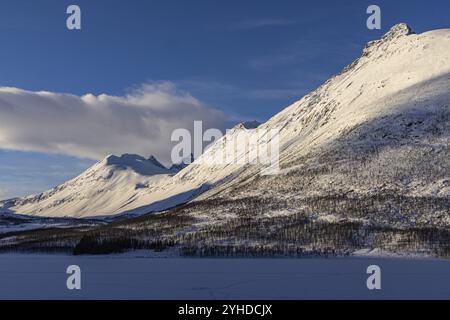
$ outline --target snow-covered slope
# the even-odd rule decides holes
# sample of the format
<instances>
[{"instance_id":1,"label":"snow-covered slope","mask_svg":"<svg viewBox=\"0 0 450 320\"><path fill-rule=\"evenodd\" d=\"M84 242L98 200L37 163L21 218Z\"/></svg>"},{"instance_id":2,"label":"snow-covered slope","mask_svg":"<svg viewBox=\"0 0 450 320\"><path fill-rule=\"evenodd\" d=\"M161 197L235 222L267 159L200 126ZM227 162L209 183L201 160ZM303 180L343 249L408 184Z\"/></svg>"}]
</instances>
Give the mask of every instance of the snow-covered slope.
<instances>
[{"instance_id":1,"label":"snow-covered slope","mask_svg":"<svg viewBox=\"0 0 450 320\"><path fill-rule=\"evenodd\" d=\"M78 178L40 196L17 200L9 211L34 215L65 216L84 216L109 215L126 212L141 213L163 210L193 199L203 192L195 201L223 198L234 200L252 197L272 202L283 201L283 214L299 210L307 198L334 195L360 197L388 194L405 197L434 197L446 200L450 195L449 133L450 129L450 30L438 30L416 35L404 23L394 26L382 39L368 43L361 57L323 85L257 128L264 130L276 129L280 131L280 154L281 174L274 176L261 176L261 166L238 164L211 164L208 158L224 152L225 142L246 131L250 136L255 132L243 124L212 145L204 155L172 177L163 171L154 176L143 176L134 170L119 170L110 175L109 166L102 162ZM437 208L440 223L450 223L445 206ZM322 218L335 219L339 215L335 209ZM230 214L226 208L215 208L216 215ZM237 157L247 157L252 150L243 150ZM267 208L267 214L277 214L276 210ZM83 191L79 191L78 185L83 185Z\"/></svg>"},{"instance_id":2,"label":"snow-covered slope","mask_svg":"<svg viewBox=\"0 0 450 320\"><path fill-rule=\"evenodd\" d=\"M279 212L273 210L266 214L283 214L305 210L313 214L323 214L323 218L336 220L342 218L355 217L391 223L396 222L450 225L450 30L438 30L416 35L404 23L392 28L381 40L370 42L366 47L361 57L319 88L275 116L259 128L279 128L281 145L280 162L282 170L279 175L270 177L258 175L259 167L248 167L238 178L208 192L195 200L218 199L235 201L255 197L268 203L283 203ZM314 210L309 204L314 197ZM320 197L324 203L317 204Z\"/></svg>"},{"instance_id":3,"label":"snow-covered slope","mask_svg":"<svg viewBox=\"0 0 450 320\"><path fill-rule=\"evenodd\" d=\"M121 208L138 196L141 190L170 177L170 171L163 166L152 156L149 160L137 155L124 154L120 157L112 155L97 163L77 177L53 189L41 194L11 201L7 203L9 212L39 216L61 217L65 216L78 217L108 215L122 212Z\"/></svg>"}]
</instances>

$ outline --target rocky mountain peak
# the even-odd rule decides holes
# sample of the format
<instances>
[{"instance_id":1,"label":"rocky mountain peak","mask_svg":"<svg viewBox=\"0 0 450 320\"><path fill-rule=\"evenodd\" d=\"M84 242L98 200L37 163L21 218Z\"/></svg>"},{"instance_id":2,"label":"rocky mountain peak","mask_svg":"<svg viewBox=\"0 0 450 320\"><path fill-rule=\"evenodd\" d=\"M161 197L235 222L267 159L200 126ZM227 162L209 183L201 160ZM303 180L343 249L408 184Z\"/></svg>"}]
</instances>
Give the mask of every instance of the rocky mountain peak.
<instances>
[{"instance_id":1,"label":"rocky mountain peak","mask_svg":"<svg viewBox=\"0 0 450 320\"><path fill-rule=\"evenodd\" d=\"M400 39L410 35L415 34L409 26L405 23L399 23L392 27L381 39L368 42L364 49L363 56L366 56L380 48L384 50L389 46L396 43Z\"/></svg>"}]
</instances>

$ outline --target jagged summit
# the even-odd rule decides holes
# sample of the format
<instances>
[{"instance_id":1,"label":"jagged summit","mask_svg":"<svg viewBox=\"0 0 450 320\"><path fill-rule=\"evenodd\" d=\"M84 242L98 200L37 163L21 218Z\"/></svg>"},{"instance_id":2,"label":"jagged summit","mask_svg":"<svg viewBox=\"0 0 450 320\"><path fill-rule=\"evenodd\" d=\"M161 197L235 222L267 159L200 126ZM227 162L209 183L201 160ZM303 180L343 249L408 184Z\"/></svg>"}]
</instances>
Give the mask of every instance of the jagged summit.
<instances>
[{"instance_id":1,"label":"jagged summit","mask_svg":"<svg viewBox=\"0 0 450 320\"><path fill-rule=\"evenodd\" d=\"M407 36L412 34L416 34L414 33L409 25L405 23L400 23L395 25L381 38L387 40L403 36Z\"/></svg>"},{"instance_id":2,"label":"jagged summit","mask_svg":"<svg viewBox=\"0 0 450 320\"><path fill-rule=\"evenodd\" d=\"M153 156L147 159L139 155L133 154L124 154L120 156L111 155L107 156L101 163L107 166L113 166L117 167L121 169L130 169L140 174L145 175L164 174L170 171L165 167Z\"/></svg>"},{"instance_id":3,"label":"jagged summit","mask_svg":"<svg viewBox=\"0 0 450 320\"><path fill-rule=\"evenodd\" d=\"M386 50L390 46L395 44L398 40L403 38L407 36L413 35L415 34L409 26L405 23L399 23L394 26L380 39L368 42L363 51L363 56L369 55L372 52L376 51L381 48L382 50Z\"/></svg>"},{"instance_id":4,"label":"jagged summit","mask_svg":"<svg viewBox=\"0 0 450 320\"><path fill-rule=\"evenodd\" d=\"M149 161L154 164L154 165L163 169L168 169L163 165L152 155L152 157L151 155L147 161Z\"/></svg>"},{"instance_id":5,"label":"jagged summit","mask_svg":"<svg viewBox=\"0 0 450 320\"><path fill-rule=\"evenodd\" d=\"M245 121L240 123L233 127L233 129L248 129L246 130L254 129L258 128L261 124L261 123L255 120L253 121Z\"/></svg>"},{"instance_id":6,"label":"jagged summit","mask_svg":"<svg viewBox=\"0 0 450 320\"><path fill-rule=\"evenodd\" d=\"M135 154L124 154L120 156L113 155L109 155L105 157L104 161L106 165L126 165L134 162L145 161L147 160L143 157L139 155Z\"/></svg>"}]
</instances>

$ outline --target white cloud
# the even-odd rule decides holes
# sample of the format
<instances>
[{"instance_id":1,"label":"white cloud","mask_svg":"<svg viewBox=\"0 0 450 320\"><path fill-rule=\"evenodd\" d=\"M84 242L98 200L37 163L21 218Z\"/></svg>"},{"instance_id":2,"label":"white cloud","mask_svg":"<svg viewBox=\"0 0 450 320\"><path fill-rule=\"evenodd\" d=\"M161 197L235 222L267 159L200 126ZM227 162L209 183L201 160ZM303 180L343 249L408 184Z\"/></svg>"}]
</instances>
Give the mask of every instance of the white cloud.
<instances>
[{"instance_id":1,"label":"white cloud","mask_svg":"<svg viewBox=\"0 0 450 320\"><path fill-rule=\"evenodd\" d=\"M187 93L178 91L172 83L166 82L145 85L125 96L113 96L104 94L97 96L90 94L81 96L48 92L36 92L7 87L0 87L0 148L27 151L34 151L63 154L95 159L100 159L109 154L136 153L146 156L152 154L166 162L170 160L170 151L173 145L170 141L171 132L177 128L191 129L195 120L202 120L205 128L214 127L224 130L225 117L220 111L209 108Z\"/></svg>"}]
</instances>

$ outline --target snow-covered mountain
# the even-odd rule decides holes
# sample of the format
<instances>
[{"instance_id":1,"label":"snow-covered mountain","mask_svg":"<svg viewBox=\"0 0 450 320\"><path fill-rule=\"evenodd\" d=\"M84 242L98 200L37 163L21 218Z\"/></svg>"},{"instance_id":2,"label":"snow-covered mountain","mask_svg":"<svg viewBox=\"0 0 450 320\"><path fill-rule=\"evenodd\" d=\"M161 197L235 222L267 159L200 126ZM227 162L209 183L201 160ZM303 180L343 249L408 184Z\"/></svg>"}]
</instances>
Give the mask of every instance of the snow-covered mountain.
<instances>
[{"instance_id":1,"label":"snow-covered mountain","mask_svg":"<svg viewBox=\"0 0 450 320\"><path fill-rule=\"evenodd\" d=\"M138 155L125 154L119 157L111 155L100 161L80 175L73 179L55 188L41 194L9 201L7 210L10 212L40 216L61 217L65 216L76 217L107 215L122 212L121 208L138 197L141 190L157 183L163 179L167 179L173 174L153 157L146 159Z\"/></svg>"},{"instance_id":2,"label":"snow-covered mountain","mask_svg":"<svg viewBox=\"0 0 450 320\"><path fill-rule=\"evenodd\" d=\"M246 168L237 178L227 182L199 197L196 201L215 199L229 203L242 203L245 199L256 198L263 203L280 204L279 209L266 210L265 215L284 215L304 210L323 219L365 219L382 223L414 225L450 225L450 29L438 30L415 35L407 25L400 24L393 27L382 39L368 43L361 57L317 89L275 116L260 127L264 129L279 128L281 147L280 158L281 174L273 176L263 176L257 173L262 168L254 167ZM315 202L314 209L310 205L311 201ZM219 213L225 208L216 208Z\"/></svg>"},{"instance_id":3,"label":"snow-covered mountain","mask_svg":"<svg viewBox=\"0 0 450 320\"><path fill-rule=\"evenodd\" d=\"M206 217L209 222L237 217L244 212L260 213L266 216L282 216L303 212L319 219L334 221L355 219L393 225L450 225L450 29L437 30L415 35L406 24L397 24L381 39L367 43L362 56L320 87L276 115L258 128L264 130L279 129L281 174L270 176L261 174L261 166L233 166L206 168L195 163L180 174L193 179L205 171L215 186L194 200L189 210L195 217ZM221 151L221 140L208 151L209 154ZM203 205L209 201L223 204L214 206L214 210ZM233 132L223 139L232 139Z\"/></svg>"},{"instance_id":4,"label":"snow-covered mountain","mask_svg":"<svg viewBox=\"0 0 450 320\"><path fill-rule=\"evenodd\" d=\"M305 210L321 219L364 218L382 222L450 224L448 201L450 194L450 109L450 30L438 30L416 35L404 23L393 27L382 39L368 43L361 57L344 69L342 73L334 77L263 124L237 126L215 144L195 162L174 175L152 163L150 169L136 168L149 161L136 157L133 165L125 165L106 159L75 179L42 195L17 200L7 208L12 212L45 216L91 216L124 213L144 213L163 210L194 199L191 212L198 217L211 219L237 216L238 212L232 210L233 203L245 203L245 199L253 199L249 206L264 202L264 215L284 215ZM280 156L281 174L273 176L261 175L261 166L240 164L212 164L207 159L224 151L226 141L234 138L244 130L251 135L253 127L264 130L278 129L280 133ZM349 209L353 198L371 205L356 212ZM310 200L322 198L327 205L313 209L307 206ZM207 210L200 203L222 200L223 205ZM408 202L430 197L436 208L417 200L416 209ZM398 207L397 200L404 197L409 209ZM372 197L392 197L396 199L380 203ZM245 150L236 157L247 157L252 150Z\"/></svg>"}]
</instances>

